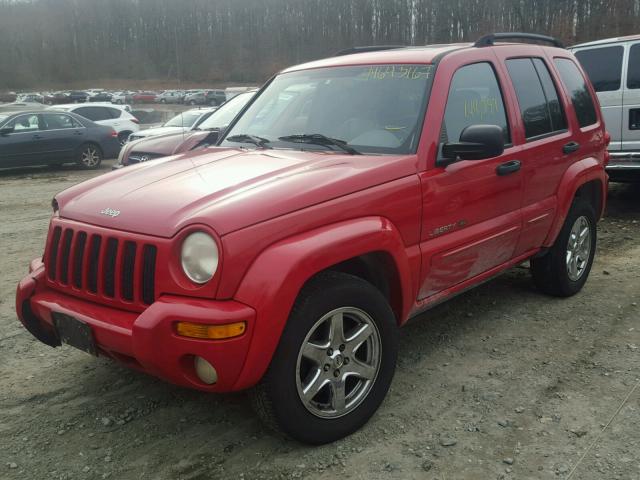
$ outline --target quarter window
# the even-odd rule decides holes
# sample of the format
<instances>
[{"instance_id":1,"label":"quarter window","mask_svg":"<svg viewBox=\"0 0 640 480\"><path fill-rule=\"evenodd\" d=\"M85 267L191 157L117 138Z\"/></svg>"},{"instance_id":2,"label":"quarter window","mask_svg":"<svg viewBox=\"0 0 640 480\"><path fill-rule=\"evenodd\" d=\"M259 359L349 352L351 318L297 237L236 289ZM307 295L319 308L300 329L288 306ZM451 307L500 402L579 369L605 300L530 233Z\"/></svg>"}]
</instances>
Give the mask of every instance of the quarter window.
<instances>
[{"instance_id":1,"label":"quarter window","mask_svg":"<svg viewBox=\"0 0 640 480\"><path fill-rule=\"evenodd\" d=\"M576 65L572 60L565 58L556 58L555 63L561 78L568 92L573 104L580 127L585 127L596 123L598 119L593 99L583 76Z\"/></svg>"},{"instance_id":2,"label":"quarter window","mask_svg":"<svg viewBox=\"0 0 640 480\"><path fill-rule=\"evenodd\" d=\"M502 128L505 136L505 143L510 143L510 136L502 94L493 67L488 63L479 63L461 67L454 75L450 88L445 113L443 129L441 137L445 141L458 141L463 130L468 126L480 124L496 125Z\"/></svg>"},{"instance_id":3,"label":"quarter window","mask_svg":"<svg viewBox=\"0 0 640 480\"><path fill-rule=\"evenodd\" d=\"M611 47L597 48L575 52L576 57L577 57L591 81L596 92L616 91L620 89L621 81L623 56L624 50L622 46L609 46Z\"/></svg>"},{"instance_id":4,"label":"quarter window","mask_svg":"<svg viewBox=\"0 0 640 480\"><path fill-rule=\"evenodd\" d=\"M558 98L557 92L545 63L541 59L535 58L508 59L506 63L517 97L525 128L525 135L527 139L549 134L566 129L566 120Z\"/></svg>"},{"instance_id":5,"label":"quarter window","mask_svg":"<svg viewBox=\"0 0 640 480\"><path fill-rule=\"evenodd\" d=\"M627 88L632 89L640 89L640 44L636 44L631 46L629 56L628 65Z\"/></svg>"}]
</instances>

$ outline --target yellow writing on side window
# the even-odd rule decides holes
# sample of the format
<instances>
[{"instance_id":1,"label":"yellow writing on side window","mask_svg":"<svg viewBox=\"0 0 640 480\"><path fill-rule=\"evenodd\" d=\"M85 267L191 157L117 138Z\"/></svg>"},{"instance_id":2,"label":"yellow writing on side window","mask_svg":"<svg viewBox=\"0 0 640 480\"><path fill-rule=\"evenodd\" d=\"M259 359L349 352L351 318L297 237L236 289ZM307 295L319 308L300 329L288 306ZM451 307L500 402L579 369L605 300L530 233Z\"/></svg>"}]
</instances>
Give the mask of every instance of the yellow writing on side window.
<instances>
[{"instance_id":1,"label":"yellow writing on side window","mask_svg":"<svg viewBox=\"0 0 640 480\"><path fill-rule=\"evenodd\" d=\"M369 68L365 76L365 80L382 80L390 78L404 79L413 80L428 79L431 77L433 66L431 65L372 65Z\"/></svg>"},{"instance_id":2,"label":"yellow writing on side window","mask_svg":"<svg viewBox=\"0 0 640 480\"><path fill-rule=\"evenodd\" d=\"M472 118L479 118L481 120L488 116L493 115L499 111L497 97L485 97L477 100L466 100L464 106L464 110L465 118L469 119Z\"/></svg>"}]
</instances>

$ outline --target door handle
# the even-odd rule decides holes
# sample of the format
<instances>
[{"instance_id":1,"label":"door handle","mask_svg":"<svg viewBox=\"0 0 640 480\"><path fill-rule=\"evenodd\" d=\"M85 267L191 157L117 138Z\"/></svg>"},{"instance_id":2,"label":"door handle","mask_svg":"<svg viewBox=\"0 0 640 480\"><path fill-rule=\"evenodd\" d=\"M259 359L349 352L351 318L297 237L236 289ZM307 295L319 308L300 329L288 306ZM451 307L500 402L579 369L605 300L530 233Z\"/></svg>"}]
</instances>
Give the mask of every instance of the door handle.
<instances>
[{"instance_id":1,"label":"door handle","mask_svg":"<svg viewBox=\"0 0 640 480\"><path fill-rule=\"evenodd\" d=\"M520 170L521 166L521 162L518 160L513 160L502 164L497 167L496 170L497 175L502 176L508 175L516 172Z\"/></svg>"},{"instance_id":2,"label":"door handle","mask_svg":"<svg viewBox=\"0 0 640 480\"><path fill-rule=\"evenodd\" d=\"M74 135L81 135L84 134L80 131L76 131L75 130Z\"/></svg>"},{"instance_id":3,"label":"door handle","mask_svg":"<svg viewBox=\"0 0 640 480\"><path fill-rule=\"evenodd\" d=\"M41 139L44 137L40 136L42 135L34 134L32 138L35 139Z\"/></svg>"},{"instance_id":4,"label":"door handle","mask_svg":"<svg viewBox=\"0 0 640 480\"><path fill-rule=\"evenodd\" d=\"M563 146L563 153L565 154L569 154L575 152L580 149L580 144L574 141L568 143Z\"/></svg>"}]
</instances>

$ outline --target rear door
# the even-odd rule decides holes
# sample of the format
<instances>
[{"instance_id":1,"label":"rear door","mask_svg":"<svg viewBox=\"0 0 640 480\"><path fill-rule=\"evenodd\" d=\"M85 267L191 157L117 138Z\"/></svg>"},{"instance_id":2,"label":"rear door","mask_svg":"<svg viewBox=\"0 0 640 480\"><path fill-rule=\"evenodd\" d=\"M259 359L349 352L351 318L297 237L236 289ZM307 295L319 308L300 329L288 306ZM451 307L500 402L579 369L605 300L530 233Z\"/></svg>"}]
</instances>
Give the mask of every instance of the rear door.
<instances>
[{"instance_id":1,"label":"rear door","mask_svg":"<svg viewBox=\"0 0 640 480\"><path fill-rule=\"evenodd\" d=\"M539 56L514 56L508 49L495 49L510 80L510 85L513 90L520 114L517 119L516 140L523 147L521 156L524 187L522 206L523 229L516 251L516 255L521 255L539 247L543 244L553 221L556 208L557 188L564 173L571 162L575 161L579 146L573 145L571 132L566 118L564 101L557 84L553 79L548 61L539 49Z\"/></svg>"},{"instance_id":2,"label":"rear door","mask_svg":"<svg viewBox=\"0 0 640 480\"><path fill-rule=\"evenodd\" d=\"M611 142L608 149L614 151L621 150L625 133L625 120L627 116L623 110L624 99L623 78L623 61L625 54L625 44L608 44L603 46L575 50L574 52L590 80L598 96L606 128L611 136Z\"/></svg>"},{"instance_id":3,"label":"rear door","mask_svg":"<svg viewBox=\"0 0 640 480\"><path fill-rule=\"evenodd\" d=\"M624 94L624 105L622 111L622 128L622 150L640 152L640 41L629 43L629 52Z\"/></svg>"},{"instance_id":4,"label":"rear door","mask_svg":"<svg viewBox=\"0 0 640 480\"><path fill-rule=\"evenodd\" d=\"M47 145L51 162L62 161L72 159L80 146L84 143L86 136L86 128L70 115L64 113L53 112L49 113L43 113L42 115L46 129L43 133L47 139Z\"/></svg>"},{"instance_id":5,"label":"rear door","mask_svg":"<svg viewBox=\"0 0 640 480\"><path fill-rule=\"evenodd\" d=\"M458 161L444 168L436 166L436 158L428 160L432 167L420 175L423 191L423 212L421 241L422 267L421 283L418 299L425 300L454 287L462 288L463 283L512 260L521 229L521 216L520 209L523 181L522 172L515 168L504 174L501 166L519 165L520 151L513 144L510 124L505 106L505 95L493 61L487 60L479 48L465 57L466 62L450 74L451 66L439 67L441 75L451 75L443 93L447 98L440 126L440 146L434 157L441 156L442 145L447 142L458 142L463 129L471 125L484 124L502 127L507 145L503 154L491 159ZM479 58L474 63L469 57Z\"/></svg>"}]
</instances>

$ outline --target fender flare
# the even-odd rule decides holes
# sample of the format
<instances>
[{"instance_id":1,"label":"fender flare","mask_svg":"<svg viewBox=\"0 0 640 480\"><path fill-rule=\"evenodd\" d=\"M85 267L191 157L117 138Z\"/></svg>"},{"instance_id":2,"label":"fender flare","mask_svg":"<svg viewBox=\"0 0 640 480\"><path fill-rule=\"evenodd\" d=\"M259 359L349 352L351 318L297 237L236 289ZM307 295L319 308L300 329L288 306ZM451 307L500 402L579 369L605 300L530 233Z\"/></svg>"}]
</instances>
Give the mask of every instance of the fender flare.
<instances>
[{"instance_id":1,"label":"fender flare","mask_svg":"<svg viewBox=\"0 0 640 480\"><path fill-rule=\"evenodd\" d=\"M357 256L380 251L389 254L395 263L402 293L402 317L406 319L410 310L413 289L409 262L400 233L388 219L380 217L365 217L326 226L291 237L273 244L258 256L245 275L234 297L238 301L250 306L256 310L255 325L250 347L242 371L232 390L241 390L252 386L260 380L269 366L294 303L304 284L316 274L336 264Z\"/></svg>"},{"instance_id":2,"label":"fender flare","mask_svg":"<svg viewBox=\"0 0 640 480\"><path fill-rule=\"evenodd\" d=\"M553 245L562 228L578 189L583 185L591 181L596 180L600 182L602 199L600 211L596 212L597 218L601 218L604 212L608 183L606 174L600 162L596 158L590 157L574 163L566 170L560 182L557 192L557 213L548 235L542 246L549 247Z\"/></svg>"}]
</instances>

